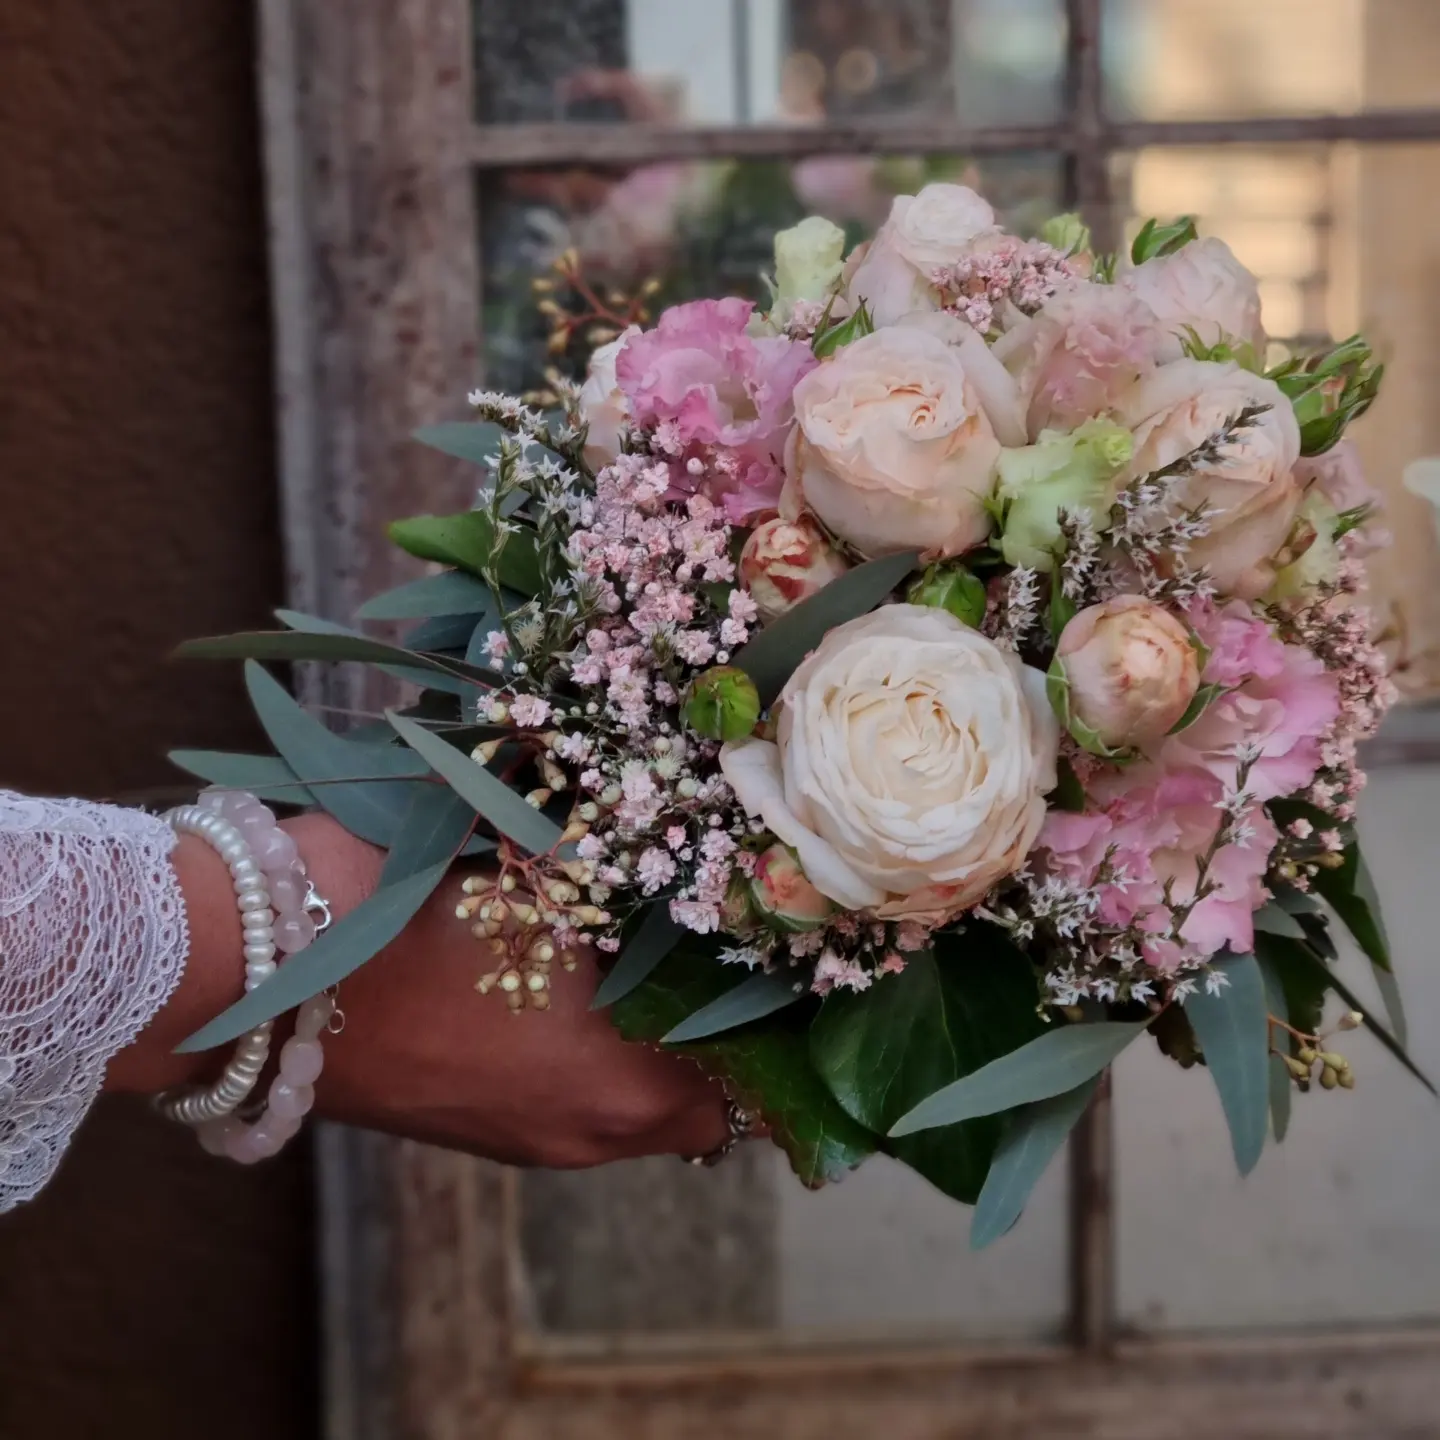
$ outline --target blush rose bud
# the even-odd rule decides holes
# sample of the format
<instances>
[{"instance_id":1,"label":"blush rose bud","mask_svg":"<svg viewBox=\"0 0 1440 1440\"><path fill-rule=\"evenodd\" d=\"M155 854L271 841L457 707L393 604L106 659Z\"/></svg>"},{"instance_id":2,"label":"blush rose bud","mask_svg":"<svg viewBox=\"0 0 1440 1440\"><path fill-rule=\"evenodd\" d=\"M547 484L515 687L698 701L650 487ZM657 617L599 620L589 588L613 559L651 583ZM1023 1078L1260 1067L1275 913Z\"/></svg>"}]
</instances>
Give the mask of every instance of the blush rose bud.
<instances>
[{"instance_id":1,"label":"blush rose bud","mask_svg":"<svg viewBox=\"0 0 1440 1440\"><path fill-rule=\"evenodd\" d=\"M778 841L758 856L750 882L751 897L756 911L765 922L773 928L792 933L815 929L825 924L835 910L834 904L813 885L806 875L794 850Z\"/></svg>"},{"instance_id":2,"label":"blush rose bud","mask_svg":"<svg viewBox=\"0 0 1440 1440\"><path fill-rule=\"evenodd\" d=\"M741 581L755 602L762 623L770 623L802 601L807 600L845 572L850 567L812 517L802 514L792 522L776 517L759 525L747 538L738 563Z\"/></svg>"},{"instance_id":3,"label":"blush rose bud","mask_svg":"<svg viewBox=\"0 0 1440 1440\"><path fill-rule=\"evenodd\" d=\"M984 584L965 567L957 565L931 564L909 588L906 599L912 604L945 610L972 628L979 629L986 612L986 590Z\"/></svg>"},{"instance_id":4,"label":"blush rose bud","mask_svg":"<svg viewBox=\"0 0 1440 1440\"><path fill-rule=\"evenodd\" d=\"M704 738L731 743L749 736L754 729L762 709L758 692L752 678L742 670L731 666L719 666L705 671L693 681L683 711L687 725Z\"/></svg>"},{"instance_id":5,"label":"blush rose bud","mask_svg":"<svg viewBox=\"0 0 1440 1440\"><path fill-rule=\"evenodd\" d=\"M1163 738L1184 716L1200 686L1199 659L1185 624L1159 605L1140 596L1123 595L1081 611L1067 625L1059 641L1050 674L1050 697L1059 717L1080 744L1093 753L1112 757Z\"/></svg>"}]
</instances>

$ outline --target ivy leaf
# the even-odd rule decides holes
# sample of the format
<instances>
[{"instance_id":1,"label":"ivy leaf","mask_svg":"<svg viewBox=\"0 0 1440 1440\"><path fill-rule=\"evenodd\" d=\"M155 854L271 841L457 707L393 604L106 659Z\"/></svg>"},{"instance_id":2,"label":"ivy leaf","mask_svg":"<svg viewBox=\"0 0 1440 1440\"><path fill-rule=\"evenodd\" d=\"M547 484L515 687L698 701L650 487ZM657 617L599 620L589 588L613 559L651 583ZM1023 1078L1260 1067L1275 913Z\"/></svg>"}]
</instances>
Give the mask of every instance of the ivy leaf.
<instances>
[{"instance_id":1,"label":"ivy leaf","mask_svg":"<svg viewBox=\"0 0 1440 1440\"><path fill-rule=\"evenodd\" d=\"M1218 994L1202 989L1189 996L1184 1006L1219 1094L1229 1129L1235 1161L1242 1176L1252 1171L1263 1149L1269 1114L1269 1027L1264 982L1254 954L1226 955L1212 962L1212 968L1230 981Z\"/></svg>"},{"instance_id":2,"label":"ivy leaf","mask_svg":"<svg viewBox=\"0 0 1440 1440\"><path fill-rule=\"evenodd\" d=\"M334 733L306 711L256 661L246 661L244 676L254 711L271 742L297 776L312 784L314 800L352 833L377 845L390 846L414 793L415 783L430 772L421 760L396 746L354 742Z\"/></svg>"},{"instance_id":3,"label":"ivy leaf","mask_svg":"<svg viewBox=\"0 0 1440 1440\"><path fill-rule=\"evenodd\" d=\"M449 565L482 578L492 569L500 583L527 596L534 596L542 587L535 531L517 523L511 526L496 557L496 537L491 517L486 511L474 510L444 516L424 515L393 521L387 531L394 544L418 558Z\"/></svg>"},{"instance_id":4,"label":"ivy leaf","mask_svg":"<svg viewBox=\"0 0 1440 1440\"><path fill-rule=\"evenodd\" d=\"M1019 1219L1033 1189L1085 1111L1101 1080L1098 1074L1071 1090L1012 1112L977 1201L970 1232L970 1249L979 1251L1008 1232Z\"/></svg>"},{"instance_id":5,"label":"ivy leaf","mask_svg":"<svg viewBox=\"0 0 1440 1440\"><path fill-rule=\"evenodd\" d=\"M918 563L918 551L909 551L867 562L846 572L758 633L733 656L730 663L752 677L764 706L772 705L791 674L810 651L836 626L870 612L881 604Z\"/></svg>"},{"instance_id":6,"label":"ivy leaf","mask_svg":"<svg viewBox=\"0 0 1440 1440\"><path fill-rule=\"evenodd\" d=\"M836 992L827 996L809 1035L811 1060L846 1113L881 1135L926 1097L1024 1043L1043 1027L1036 1013L1036 988L1031 965L1022 954L977 925L958 937L943 937L939 953L928 950L907 955L904 971L879 979L866 993ZM999 1116L985 1116L888 1141L884 1147L943 1191L966 1204L976 1202L1004 1128Z\"/></svg>"},{"instance_id":7,"label":"ivy leaf","mask_svg":"<svg viewBox=\"0 0 1440 1440\"><path fill-rule=\"evenodd\" d=\"M478 813L502 835L535 854L547 854L561 843L562 830L483 766L433 732L394 711L385 712L388 721L407 745Z\"/></svg>"},{"instance_id":8,"label":"ivy leaf","mask_svg":"<svg viewBox=\"0 0 1440 1440\"><path fill-rule=\"evenodd\" d=\"M802 1015L799 1006L726 1034L675 1047L677 1052L693 1058L710 1074L724 1081L739 1103L760 1115L770 1127L773 1141L784 1149L798 1177L812 1189L838 1179L876 1151L878 1139L844 1112L810 1064L806 1036L809 1006ZM610 1016L624 1039L655 1044L686 1017L716 1000L736 984L735 971L701 949L694 938L673 950L648 978L613 1005Z\"/></svg>"}]
</instances>

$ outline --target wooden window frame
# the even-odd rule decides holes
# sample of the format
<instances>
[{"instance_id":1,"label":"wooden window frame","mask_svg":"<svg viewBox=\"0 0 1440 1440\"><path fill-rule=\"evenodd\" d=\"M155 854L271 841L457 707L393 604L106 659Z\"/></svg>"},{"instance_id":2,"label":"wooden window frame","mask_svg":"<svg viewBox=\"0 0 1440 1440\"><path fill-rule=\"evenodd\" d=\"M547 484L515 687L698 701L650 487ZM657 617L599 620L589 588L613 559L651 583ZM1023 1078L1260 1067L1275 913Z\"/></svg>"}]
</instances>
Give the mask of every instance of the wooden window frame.
<instances>
[{"instance_id":1,"label":"wooden window frame","mask_svg":"<svg viewBox=\"0 0 1440 1440\"><path fill-rule=\"evenodd\" d=\"M367 594L407 577L406 562L383 541L383 517L465 500L472 482L449 461L407 439L417 425L462 413L466 389L479 377L480 269L476 173L522 166L621 165L712 157L789 158L820 154L1053 152L1064 161L1066 204L1087 214L1103 246L1116 243L1109 179L1113 156L1151 146L1440 140L1440 109L1186 122L1112 121L1103 112L1099 0L1064 0L1069 34L1061 120L1039 126L963 127L941 120L851 121L821 128L618 125L475 125L471 113L469 0L257 0L261 100L270 224L282 504L289 602L312 612L347 617ZM1429 1377L1440 1358L1440 1330L1372 1331L1341 1337L1278 1335L1200 1340L1126 1338L1116 1324L1110 1104L1102 1095L1071 1146L1071 1321L1066 1345L1002 1351L975 1345L787 1353L728 1343L701 1355L599 1361L557 1357L517 1319L516 1185L500 1168L418 1145L331 1127L321 1131L319 1151L326 1433L330 1440L625 1434L642 1414L658 1434L719 1440L757 1433L930 1436L943 1413L945 1435L1025 1434L1086 1419L1086 1434L1191 1434L1190 1408L1204 1405L1209 1434L1302 1433L1305 1417L1341 1417L1327 1435L1401 1436L1433 1422ZM353 675L308 678L310 698L354 708L366 699ZM1437 759L1440 747L1421 738L1376 754L1381 760ZM728 1397L718 1412L695 1403L699 1390Z\"/></svg>"}]
</instances>

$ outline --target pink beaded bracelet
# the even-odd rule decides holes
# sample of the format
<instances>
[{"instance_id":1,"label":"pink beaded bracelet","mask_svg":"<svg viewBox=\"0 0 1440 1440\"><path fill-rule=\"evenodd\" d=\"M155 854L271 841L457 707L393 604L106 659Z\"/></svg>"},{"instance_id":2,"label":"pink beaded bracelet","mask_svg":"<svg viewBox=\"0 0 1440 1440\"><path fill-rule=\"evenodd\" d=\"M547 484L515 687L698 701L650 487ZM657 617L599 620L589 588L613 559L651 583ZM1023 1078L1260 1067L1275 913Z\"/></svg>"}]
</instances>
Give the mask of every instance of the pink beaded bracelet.
<instances>
[{"instance_id":1,"label":"pink beaded bracelet","mask_svg":"<svg viewBox=\"0 0 1440 1440\"><path fill-rule=\"evenodd\" d=\"M177 832L192 834L210 844L230 867L243 929L246 991L253 989L275 972L277 954L292 955L306 947L330 922L329 908L309 881L294 840L278 826L273 812L252 795L235 790L211 789L202 793L197 803L170 811L165 817ZM247 1164L274 1154L296 1133L314 1101L314 1084L324 1064L318 1035L342 1022L332 994L317 995L300 1007L295 1034L281 1049L280 1073L271 1084L258 1118L248 1121L237 1113L254 1089L268 1058L273 1022L266 1022L242 1038L220 1079L212 1085L160 1096L156 1106L169 1117L195 1127L205 1149Z\"/></svg>"}]
</instances>

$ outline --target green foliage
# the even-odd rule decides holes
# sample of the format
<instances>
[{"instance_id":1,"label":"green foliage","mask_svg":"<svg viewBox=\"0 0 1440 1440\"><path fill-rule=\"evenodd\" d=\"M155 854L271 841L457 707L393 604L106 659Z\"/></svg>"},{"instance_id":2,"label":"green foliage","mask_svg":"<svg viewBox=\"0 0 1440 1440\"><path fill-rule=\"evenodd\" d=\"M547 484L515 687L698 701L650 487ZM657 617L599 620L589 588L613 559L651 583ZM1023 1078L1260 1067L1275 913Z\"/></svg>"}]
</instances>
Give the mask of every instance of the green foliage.
<instances>
[{"instance_id":1,"label":"green foliage","mask_svg":"<svg viewBox=\"0 0 1440 1440\"><path fill-rule=\"evenodd\" d=\"M910 551L863 563L842 575L758 633L732 657L732 665L746 672L753 679L763 705L771 705L798 664L836 626L870 612L885 600L916 566L919 552Z\"/></svg>"},{"instance_id":2,"label":"green foliage","mask_svg":"<svg viewBox=\"0 0 1440 1440\"><path fill-rule=\"evenodd\" d=\"M1005 1129L976 1204L970 1232L970 1247L977 1252L1008 1232L1019 1218L1036 1184L1083 1114L1101 1080L1097 1074L1068 1092L1024 1106L1006 1118Z\"/></svg>"},{"instance_id":3,"label":"green foliage","mask_svg":"<svg viewBox=\"0 0 1440 1440\"><path fill-rule=\"evenodd\" d=\"M1230 1132L1235 1160L1242 1176L1254 1168L1263 1149L1269 1114L1268 1014L1264 982L1254 954L1225 955L1213 961L1213 968L1230 982L1215 994L1203 987L1185 1001L1185 1011L1198 1040L1220 1098Z\"/></svg>"},{"instance_id":4,"label":"green foliage","mask_svg":"<svg viewBox=\"0 0 1440 1440\"><path fill-rule=\"evenodd\" d=\"M286 962L271 977L177 1047L178 1053L192 1053L221 1045L282 1014L347 977L397 937L446 876L454 855L394 883L385 885Z\"/></svg>"},{"instance_id":5,"label":"green foliage","mask_svg":"<svg viewBox=\"0 0 1440 1440\"><path fill-rule=\"evenodd\" d=\"M874 333L875 327L866 304L862 301L852 313L844 319L829 325L817 332L812 342L812 349L817 358L824 359L855 340Z\"/></svg>"},{"instance_id":6,"label":"green foliage","mask_svg":"<svg viewBox=\"0 0 1440 1440\"><path fill-rule=\"evenodd\" d=\"M297 778L293 770L280 757L199 750L174 750L167 756L177 767L212 784L249 792L263 799L286 805L303 806L317 803L314 796Z\"/></svg>"},{"instance_id":7,"label":"green foliage","mask_svg":"<svg viewBox=\"0 0 1440 1440\"><path fill-rule=\"evenodd\" d=\"M794 985L778 976L761 971L753 973L699 1010L686 1016L661 1038L665 1044L680 1044L711 1037L765 1018L796 1003L801 997Z\"/></svg>"},{"instance_id":8,"label":"green foliage","mask_svg":"<svg viewBox=\"0 0 1440 1440\"><path fill-rule=\"evenodd\" d=\"M562 831L510 787L467 754L453 747L446 739L394 711L387 711L387 719L401 739L471 807L503 836L535 854L545 854L560 845Z\"/></svg>"},{"instance_id":9,"label":"green foliage","mask_svg":"<svg viewBox=\"0 0 1440 1440\"><path fill-rule=\"evenodd\" d=\"M962 564L951 562L936 562L928 566L923 573L912 582L905 595L910 604L944 609L971 628L979 628L984 619L987 606L987 595L984 583Z\"/></svg>"},{"instance_id":10,"label":"green foliage","mask_svg":"<svg viewBox=\"0 0 1440 1440\"><path fill-rule=\"evenodd\" d=\"M1147 220L1133 241L1131 249L1132 264L1139 265L1150 259L1172 254L1199 237L1194 215L1185 215L1172 222L1163 223L1154 218Z\"/></svg>"},{"instance_id":11,"label":"green foliage","mask_svg":"<svg viewBox=\"0 0 1440 1440\"><path fill-rule=\"evenodd\" d=\"M395 746L355 742L335 734L297 704L284 688L255 661L246 661L245 680L255 712L270 741L298 778L312 784L315 800L350 832L381 846L391 846L413 796L416 782L430 772L420 759Z\"/></svg>"},{"instance_id":12,"label":"green foliage","mask_svg":"<svg viewBox=\"0 0 1440 1440\"><path fill-rule=\"evenodd\" d=\"M618 1002L643 983L688 932L670 917L668 901L658 901L647 909L636 930L632 933L614 965L601 981L591 1005L591 1009L603 1009Z\"/></svg>"},{"instance_id":13,"label":"green foliage","mask_svg":"<svg viewBox=\"0 0 1440 1440\"><path fill-rule=\"evenodd\" d=\"M813 1188L838 1179L877 1150L877 1138L841 1109L809 1061L806 1026L814 1007L798 1006L716 1037L676 1047L725 1083L740 1103L761 1115L770 1127L772 1139L785 1150L799 1179ZM616 1003L610 1013L624 1039L655 1044L685 1019L723 995L739 978L692 934L641 983Z\"/></svg>"},{"instance_id":14,"label":"green foliage","mask_svg":"<svg viewBox=\"0 0 1440 1440\"><path fill-rule=\"evenodd\" d=\"M376 620L401 619L427 619L435 617L479 613L487 610L493 599L488 586L463 571L452 569L436 575L428 576L379 594L364 603L357 612L358 618Z\"/></svg>"},{"instance_id":15,"label":"green foliage","mask_svg":"<svg viewBox=\"0 0 1440 1440\"><path fill-rule=\"evenodd\" d=\"M845 1112L872 1130L883 1135L907 1112L933 1094L1032 1038L1043 1026L1036 1012L1036 985L1029 961L989 927L974 925L961 935L941 937L939 950L909 954L904 971L884 978L862 994L839 990L826 998L809 1037L811 1059ZM885 1142L885 1148L953 1198L973 1204L979 1194L1004 1127L999 1118L987 1115Z\"/></svg>"},{"instance_id":16,"label":"green foliage","mask_svg":"<svg viewBox=\"0 0 1440 1440\"><path fill-rule=\"evenodd\" d=\"M1365 413L1377 398L1385 367L1374 360L1372 349L1362 336L1355 335L1326 351L1293 358L1270 370L1268 375L1291 400L1300 429L1302 455L1311 456L1330 450L1343 436L1349 424Z\"/></svg>"},{"instance_id":17,"label":"green foliage","mask_svg":"<svg viewBox=\"0 0 1440 1440\"><path fill-rule=\"evenodd\" d=\"M519 523L513 523L506 534L497 536L491 515L487 511L473 510L445 516L424 515L393 521L387 531L394 544L417 558L454 567L495 584L506 586L528 597L540 592L542 580L535 533Z\"/></svg>"},{"instance_id":18,"label":"green foliage","mask_svg":"<svg viewBox=\"0 0 1440 1440\"><path fill-rule=\"evenodd\" d=\"M890 1127L890 1136L901 1136L979 1116L992 1115L1069 1091L1103 1070L1147 1028L1147 1022L1098 1021L1059 1026L929 1096Z\"/></svg>"}]
</instances>

